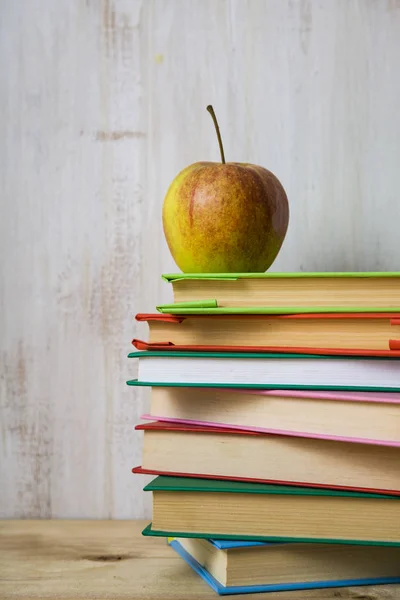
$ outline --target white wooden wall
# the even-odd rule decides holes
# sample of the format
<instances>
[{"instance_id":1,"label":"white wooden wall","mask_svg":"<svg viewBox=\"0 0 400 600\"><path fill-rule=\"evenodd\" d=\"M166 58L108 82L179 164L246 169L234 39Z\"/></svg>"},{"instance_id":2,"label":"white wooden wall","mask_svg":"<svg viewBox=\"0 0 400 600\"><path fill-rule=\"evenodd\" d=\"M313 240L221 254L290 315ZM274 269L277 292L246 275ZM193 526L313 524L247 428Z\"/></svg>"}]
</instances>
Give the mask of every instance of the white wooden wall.
<instances>
[{"instance_id":1,"label":"white wooden wall","mask_svg":"<svg viewBox=\"0 0 400 600\"><path fill-rule=\"evenodd\" d=\"M290 232L273 270L395 270L400 268L400 1L387 0L2 0L0 23L0 150L1 190L0 245L1 257L0 324L1 380L0 517L50 517L123 518L149 516L151 500L140 492L145 480L130 474L130 467L140 464L141 436L133 431L147 396L126 387L124 381L133 375L133 366L125 359L132 337L145 332L131 320L137 311L151 312L157 302L170 300L170 291L159 274L176 270L163 239L160 208L167 186L181 168L198 160L218 160L218 146L206 105L212 102L219 118L228 160L255 162L276 172L287 191L291 207Z\"/></svg>"}]
</instances>

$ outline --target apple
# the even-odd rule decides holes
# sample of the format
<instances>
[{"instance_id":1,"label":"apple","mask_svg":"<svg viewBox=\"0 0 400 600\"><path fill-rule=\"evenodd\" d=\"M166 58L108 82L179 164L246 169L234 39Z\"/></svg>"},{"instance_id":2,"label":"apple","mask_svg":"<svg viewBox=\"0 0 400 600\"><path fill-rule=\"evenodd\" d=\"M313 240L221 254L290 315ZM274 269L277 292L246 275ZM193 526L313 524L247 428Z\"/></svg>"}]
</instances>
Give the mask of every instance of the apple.
<instances>
[{"instance_id":1,"label":"apple","mask_svg":"<svg viewBox=\"0 0 400 600\"><path fill-rule=\"evenodd\" d=\"M269 268L277 256L286 234L289 218L289 207L285 190L275 175L263 167L245 163L226 163L218 123L212 106L207 106L208 110L213 118L221 154L221 163L207 162L197 162L183 169L172 182L165 196L162 215L164 232L171 253L177 265L183 272L200 273L263 272Z\"/></svg>"}]
</instances>

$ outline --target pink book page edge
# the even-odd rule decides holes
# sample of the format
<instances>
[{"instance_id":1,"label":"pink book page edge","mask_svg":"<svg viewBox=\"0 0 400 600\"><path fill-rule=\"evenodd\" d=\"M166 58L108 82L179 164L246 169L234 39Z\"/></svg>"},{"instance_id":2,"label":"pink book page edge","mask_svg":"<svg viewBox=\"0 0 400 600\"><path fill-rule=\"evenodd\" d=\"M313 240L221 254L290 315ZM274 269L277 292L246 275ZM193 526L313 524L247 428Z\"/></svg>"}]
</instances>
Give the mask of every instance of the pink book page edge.
<instances>
[{"instance_id":1,"label":"pink book page edge","mask_svg":"<svg viewBox=\"0 0 400 600\"><path fill-rule=\"evenodd\" d=\"M277 397L301 398L344 401L359 402L391 403L400 404L400 393L394 393L384 392L380 393L372 392L357 392L323 391L281 390L263 390L247 389L225 388L224 391L229 391L232 393L242 393L257 395L263 395ZM220 392L220 388L214 390Z\"/></svg>"},{"instance_id":2,"label":"pink book page edge","mask_svg":"<svg viewBox=\"0 0 400 600\"><path fill-rule=\"evenodd\" d=\"M296 437L318 439L334 441L340 442L355 443L394 447L400 447L400 441L391 441L352 437L348 437L302 432L298 432L255 427L234 425L227 423L219 423L204 421L183 419L171 418L158 415L143 414L140 418L146 420L186 424L191 425L207 426L213 428L225 428L235 430L248 431L260 433L292 437Z\"/></svg>"}]
</instances>

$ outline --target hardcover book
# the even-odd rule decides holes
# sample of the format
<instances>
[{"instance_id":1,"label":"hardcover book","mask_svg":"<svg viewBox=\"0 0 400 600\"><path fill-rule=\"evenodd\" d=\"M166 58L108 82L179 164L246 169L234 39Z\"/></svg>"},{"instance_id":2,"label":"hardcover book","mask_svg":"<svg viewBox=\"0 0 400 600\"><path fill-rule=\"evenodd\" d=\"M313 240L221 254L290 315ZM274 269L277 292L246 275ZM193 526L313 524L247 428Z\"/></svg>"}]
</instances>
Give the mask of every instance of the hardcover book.
<instances>
[{"instance_id":1,"label":"hardcover book","mask_svg":"<svg viewBox=\"0 0 400 600\"><path fill-rule=\"evenodd\" d=\"M169 544L202 579L215 591L221 595L325 588L334 587L381 584L400 583L400 548L392 547L368 547L355 545L270 543L202 539L196 538L170 539Z\"/></svg>"},{"instance_id":2,"label":"hardcover book","mask_svg":"<svg viewBox=\"0 0 400 600\"><path fill-rule=\"evenodd\" d=\"M139 358L138 381L129 381L130 385L192 386L257 388L264 389L296 389L347 390L400 392L400 357L382 357L334 356L295 354L239 353L188 352L172 351L168 352L158 351L131 352L128 358Z\"/></svg>"},{"instance_id":3,"label":"hardcover book","mask_svg":"<svg viewBox=\"0 0 400 600\"><path fill-rule=\"evenodd\" d=\"M285 435L395 446L400 444L400 393L342 392L287 390L265 390L208 388L156 387L151 392L150 413L142 415L142 419L233 429L238 429Z\"/></svg>"},{"instance_id":4,"label":"hardcover book","mask_svg":"<svg viewBox=\"0 0 400 600\"><path fill-rule=\"evenodd\" d=\"M160 312L187 314L219 314L232 313L279 314L349 312L400 312L400 272L290 273L273 273L269 273L172 274L164 275L163 279L172 283L175 304L156 307Z\"/></svg>"},{"instance_id":5,"label":"hardcover book","mask_svg":"<svg viewBox=\"0 0 400 600\"><path fill-rule=\"evenodd\" d=\"M169 350L278 352L337 354L370 354L400 350L400 313L331 313L325 314L270 315L193 315L137 314L136 320L148 323L150 336L149 342L134 339L133 344L139 350Z\"/></svg>"},{"instance_id":6,"label":"hardcover book","mask_svg":"<svg viewBox=\"0 0 400 600\"><path fill-rule=\"evenodd\" d=\"M322 487L355 488L365 490L373 489L385 493L400 493L400 447L342 442L310 438L266 434L254 432L183 424L154 422L136 426L136 430L144 430L143 459L143 470L153 473L171 474L187 477L202 477L226 478L297 484L311 484Z\"/></svg>"},{"instance_id":7,"label":"hardcover book","mask_svg":"<svg viewBox=\"0 0 400 600\"><path fill-rule=\"evenodd\" d=\"M151 527L145 529L144 534L166 537L193 537L238 540L308 542L400 546L400 497L387 495L333 490L190 478L158 477L143 489L153 493L153 522Z\"/></svg>"}]
</instances>

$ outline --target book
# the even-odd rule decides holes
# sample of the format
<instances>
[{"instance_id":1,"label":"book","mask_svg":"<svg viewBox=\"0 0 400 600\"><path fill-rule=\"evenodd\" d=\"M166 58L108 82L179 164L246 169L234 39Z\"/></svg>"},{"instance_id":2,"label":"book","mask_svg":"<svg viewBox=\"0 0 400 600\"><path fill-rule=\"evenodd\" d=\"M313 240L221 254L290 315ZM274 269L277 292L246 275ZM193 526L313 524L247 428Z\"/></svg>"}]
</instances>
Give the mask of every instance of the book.
<instances>
[{"instance_id":1,"label":"book","mask_svg":"<svg viewBox=\"0 0 400 600\"><path fill-rule=\"evenodd\" d=\"M363 585L400 583L400 549L396 547L370 547L350 545L324 544L269 543L202 539L197 538L180 538L169 541L170 545L183 559L210 587L220 595L280 591Z\"/></svg>"},{"instance_id":2,"label":"book","mask_svg":"<svg viewBox=\"0 0 400 600\"><path fill-rule=\"evenodd\" d=\"M323 487L337 486L365 490L372 488L383 493L395 492L400 493L400 447L395 447L266 434L254 432L183 424L155 422L137 425L135 429L144 431L142 462L143 469L167 474L172 473L190 477L197 477L204 474L218 478L222 476L228 478L299 484L309 483Z\"/></svg>"},{"instance_id":3,"label":"book","mask_svg":"<svg viewBox=\"0 0 400 600\"><path fill-rule=\"evenodd\" d=\"M312 313L327 312L398 312L400 308L400 272L371 272L321 273L260 273L168 274L163 276L164 280L173 283L174 304L161 305L156 309L162 312L188 314L222 314L230 312L292 314L304 312Z\"/></svg>"},{"instance_id":4,"label":"book","mask_svg":"<svg viewBox=\"0 0 400 600\"><path fill-rule=\"evenodd\" d=\"M153 521L151 527L145 530L143 534L167 537L191 537L272 541L386 545L400 546L400 497L384 495L332 490L191 478L158 477L145 486L144 491L153 491Z\"/></svg>"},{"instance_id":5,"label":"book","mask_svg":"<svg viewBox=\"0 0 400 600\"><path fill-rule=\"evenodd\" d=\"M138 377L138 385L184 385L207 386L248 387L294 389L325 389L400 392L400 358L363 357L353 356L349 357L296 354L236 353L189 352L171 351L167 353L162 351L131 352L128 358L139 358Z\"/></svg>"},{"instance_id":6,"label":"book","mask_svg":"<svg viewBox=\"0 0 400 600\"><path fill-rule=\"evenodd\" d=\"M133 343L138 350L169 350L173 349L188 350L234 351L236 348L242 351L285 352L312 352L323 348L325 355L334 349L340 352L347 350L358 351L378 351L400 350L400 329L400 313L332 313L328 314L265 315L188 315L140 314L136 315L136 321L147 322L149 329L149 343L134 339Z\"/></svg>"},{"instance_id":7,"label":"book","mask_svg":"<svg viewBox=\"0 0 400 600\"><path fill-rule=\"evenodd\" d=\"M151 393L150 413L142 415L142 419L237 429L303 437L310 437L376 444L400 445L400 393L340 392L286 390L253 390L239 389L154 387Z\"/></svg>"}]
</instances>

